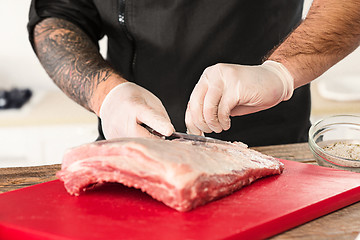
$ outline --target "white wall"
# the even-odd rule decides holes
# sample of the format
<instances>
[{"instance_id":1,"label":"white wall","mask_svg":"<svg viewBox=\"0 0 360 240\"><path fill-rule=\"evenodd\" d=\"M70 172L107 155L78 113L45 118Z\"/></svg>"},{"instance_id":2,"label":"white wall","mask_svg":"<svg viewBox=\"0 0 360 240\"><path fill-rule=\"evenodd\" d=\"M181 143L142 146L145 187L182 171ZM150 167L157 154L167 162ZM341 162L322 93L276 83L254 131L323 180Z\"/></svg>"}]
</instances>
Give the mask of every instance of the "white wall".
<instances>
[{"instance_id":1,"label":"white wall","mask_svg":"<svg viewBox=\"0 0 360 240\"><path fill-rule=\"evenodd\" d=\"M19 87L46 88L54 87L52 83L49 79L36 58L28 41L26 25L27 23L30 0L18 0L14 1L10 0L0 0L0 27L1 31L0 54L0 88Z\"/></svg>"},{"instance_id":2,"label":"white wall","mask_svg":"<svg viewBox=\"0 0 360 240\"><path fill-rule=\"evenodd\" d=\"M34 89L39 89L43 90L52 89L57 89L42 67L35 55L28 40L28 34L26 26L28 19L28 13L31 0L0 0L0 27L1 31L0 46L0 88L23 87L28 87ZM105 51L106 41L102 40L101 45L102 53Z\"/></svg>"},{"instance_id":3,"label":"white wall","mask_svg":"<svg viewBox=\"0 0 360 240\"><path fill-rule=\"evenodd\" d=\"M56 89L56 88L43 69L32 50L29 41L26 27L28 16L28 11L30 4L30 0L0 0L0 27L1 31L0 54L0 88L21 87L29 87L33 89ZM331 69L328 73L324 74L325 78L329 74L333 74L342 73L347 71L360 72L359 61L360 63L360 49L357 49L356 51ZM304 12L305 14L311 3L311 0L305 0L305 5ZM106 40L102 40L101 44L102 53L105 53L106 44Z\"/></svg>"}]
</instances>

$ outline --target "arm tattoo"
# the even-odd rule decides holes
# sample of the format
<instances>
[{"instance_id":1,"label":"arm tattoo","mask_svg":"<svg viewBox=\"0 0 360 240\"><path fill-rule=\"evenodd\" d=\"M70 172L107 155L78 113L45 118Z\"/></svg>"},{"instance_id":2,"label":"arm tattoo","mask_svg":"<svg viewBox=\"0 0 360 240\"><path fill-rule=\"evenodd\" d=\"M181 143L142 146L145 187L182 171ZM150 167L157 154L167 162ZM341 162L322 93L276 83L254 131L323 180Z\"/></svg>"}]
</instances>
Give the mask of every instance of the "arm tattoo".
<instances>
[{"instance_id":1,"label":"arm tattoo","mask_svg":"<svg viewBox=\"0 0 360 240\"><path fill-rule=\"evenodd\" d=\"M35 47L38 58L49 75L60 89L72 99L89 110L91 111L90 100L97 86L108 79L114 71L102 57L99 52L96 46L86 34L77 26L65 20L54 18L48 18L36 25L34 32Z\"/></svg>"}]
</instances>

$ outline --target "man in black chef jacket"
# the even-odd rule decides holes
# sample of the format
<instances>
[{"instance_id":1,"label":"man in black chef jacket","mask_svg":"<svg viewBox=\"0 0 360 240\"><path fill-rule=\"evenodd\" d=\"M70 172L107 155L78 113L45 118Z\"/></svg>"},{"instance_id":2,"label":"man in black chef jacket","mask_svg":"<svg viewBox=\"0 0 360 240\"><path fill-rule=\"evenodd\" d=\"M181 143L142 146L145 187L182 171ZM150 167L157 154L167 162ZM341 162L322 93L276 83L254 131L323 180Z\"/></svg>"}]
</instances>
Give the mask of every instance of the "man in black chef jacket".
<instances>
[{"instance_id":1,"label":"man in black chef jacket","mask_svg":"<svg viewBox=\"0 0 360 240\"><path fill-rule=\"evenodd\" d=\"M239 140L251 146L300 142L307 141L307 132L310 125L310 94L309 83L358 47L360 40L360 1L315 0L305 20L301 21L303 0L177 0L105 0L32 0L28 28L31 43L43 67L61 90L76 102L99 116L99 139L122 137L153 137L142 125L147 125L163 135L170 135L175 129L195 134L212 133L208 135L230 141ZM105 34L108 38L107 60L103 59L98 50L98 42Z\"/></svg>"}]
</instances>

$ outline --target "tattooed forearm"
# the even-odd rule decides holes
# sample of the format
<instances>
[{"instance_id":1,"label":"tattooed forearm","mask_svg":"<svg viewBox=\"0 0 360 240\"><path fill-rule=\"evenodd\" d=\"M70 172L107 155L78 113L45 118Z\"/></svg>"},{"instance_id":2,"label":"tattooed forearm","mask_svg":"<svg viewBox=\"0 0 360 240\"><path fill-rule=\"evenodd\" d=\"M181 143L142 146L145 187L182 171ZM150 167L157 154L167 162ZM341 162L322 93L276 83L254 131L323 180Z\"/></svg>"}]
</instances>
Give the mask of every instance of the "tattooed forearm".
<instances>
[{"instance_id":1,"label":"tattooed forearm","mask_svg":"<svg viewBox=\"0 0 360 240\"><path fill-rule=\"evenodd\" d=\"M335 0L314 0L311 8L307 17L299 26L274 52L269 59L281 62L286 66L293 75L295 79L295 86L300 86L313 80L339 61L359 46L360 42L360 0L354 0L341 1Z\"/></svg>"},{"instance_id":2,"label":"tattooed forearm","mask_svg":"<svg viewBox=\"0 0 360 240\"><path fill-rule=\"evenodd\" d=\"M68 96L81 105L89 110L93 110L91 104L91 98L99 84L107 80L115 72L104 59L103 59L94 43L91 40L79 27L65 20L54 18L48 18L37 24L34 30L34 36L35 48L38 58L49 75L60 89L65 92Z\"/></svg>"}]
</instances>

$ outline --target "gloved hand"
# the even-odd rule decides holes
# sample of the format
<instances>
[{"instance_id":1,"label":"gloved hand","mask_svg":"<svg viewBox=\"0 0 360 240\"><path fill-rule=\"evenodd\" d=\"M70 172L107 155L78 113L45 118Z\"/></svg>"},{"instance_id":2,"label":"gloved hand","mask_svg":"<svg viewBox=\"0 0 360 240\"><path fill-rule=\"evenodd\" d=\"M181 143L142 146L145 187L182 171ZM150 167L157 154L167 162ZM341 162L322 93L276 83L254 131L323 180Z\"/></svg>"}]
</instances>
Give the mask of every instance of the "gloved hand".
<instances>
[{"instance_id":1,"label":"gloved hand","mask_svg":"<svg viewBox=\"0 0 360 240\"><path fill-rule=\"evenodd\" d=\"M217 64L206 68L195 87L190 97L185 116L185 122L189 133L201 135L204 132L209 133L213 131L217 133L230 128L230 116L238 116L248 114L269 108L276 105L282 101L289 100L293 94L294 86L294 82L293 78L286 68L282 64L272 61L266 61L262 65L254 66L249 66L230 64Z\"/></svg>"},{"instance_id":2,"label":"gloved hand","mask_svg":"<svg viewBox=\"0 0 360 240\"><path fill-rule=\"evenodd\" d=\"M166 111L160 100L157 97L147 90L131 82L125 82L114 87L106 96L100 108L100 116L102 123L102 128L105 138L109 139L121 137L157 137L140 125L143 123L165 136L169 136L174 132L174 128Z\"/></svg>"}]
</instances>

